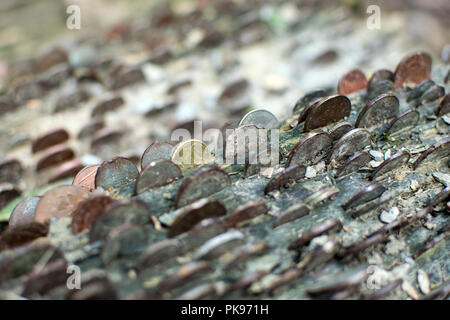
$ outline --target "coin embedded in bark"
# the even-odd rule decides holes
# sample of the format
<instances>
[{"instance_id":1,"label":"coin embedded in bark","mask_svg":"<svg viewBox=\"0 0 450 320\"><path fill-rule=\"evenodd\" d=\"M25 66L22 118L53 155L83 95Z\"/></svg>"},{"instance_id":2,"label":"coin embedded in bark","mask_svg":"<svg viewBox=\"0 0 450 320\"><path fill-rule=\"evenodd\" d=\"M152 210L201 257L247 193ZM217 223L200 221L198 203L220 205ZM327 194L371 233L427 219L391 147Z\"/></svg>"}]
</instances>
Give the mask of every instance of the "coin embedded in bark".
<instances>
[{"instance_id":1,"label":"coin embedded in bark","mask_svg":"<svg viewBox=\"0 0 450 320\"><path fill-rule=\"evenodd\" d=\"M226 210L222 203L218 201L213 199L205 198L192 203L184 208L173 222L170 227L168 234L171 238L188 231L202 220L209 218L222 216L226 214Z\"/></svg>"},{"instance_id":2,"label":"coin embedded in bark","mask_svg":"<svg viewBox=\"0 0 450 320\"><path fill-rule=\"evenodd\" d=\"M72 184L73 185L77 186L87 191L91 191L95 190L96 187L95 182L95 177L97 173L97 171L100 166L101 165L92 165L84 168L80 171L78 172L73 181Z\"/></svg>"},{"instance_id":3,"label":"coin embedded in bark","mask_svg":"<svg viewBox=\"0 0 450 320\"><path fill-rule=\"evenodd\" d=\"M231 251L236 247L241 246L245 243L244 239L244 235L239 231L230 231L219 235L209 240L198 249L194 255L194 259L199 260L211 260Z\"/></svg>"},{"instance_id":4,"label":"coin embedded in bark","mask_svg":"<svg viewBox=\"0 0 450 320\"><path fill-rule=\"evenodd\" d=\"M310 210L309 209L304 203L296 203L298 204L291 205L288 209L284 211L278 216L276 220L272 226L272 228L275 228L279 226L296 220L308 214Z\"/></svg>"},{"instance_id":5,"label":"coin embedded in bark","mask_svg":"<svg viewBox=\"0 0 450 320\"><path fill-rule=\"evenodd\" d=\"M349 122L345 122L345 121L335 125L335 126L330 129L329 133L333 140L337 140L339 139L351 130L353 129L353 127Z\"/></svg>"},{"instance_id":6,"label":"coin embedded in bark","mask_svg":"<svg viewBox=\"0 0 450 320\"><path fill-rule=\"evenodd\" d=\"M92 119L84 126L82 128L78 134L78 139L84 139L93 136L99 131L105 127L105 124L103 119Z\"/></svg>"},{"instance_id":7,"label":"coin embedded in bark","mask_svg":"<svg viewBox=\"0 0 450 320\"><path fill-rule=\"evenodd\" d=\"M160 159L150 163L146 166L143 169L139 174L136 181L136 193L139 194L152 188L160 187L168 184L183 177L183 175L179 167L171 161L166 159Z\"/></svg>"},{"instance_id":8,"label":"coin embedded in bark","mask_svg":"<svg viewBox=\"0 0 450 320\"><path fill-rule=\"evenodd\" d=\"M443 98L436 109L435 114L438 116L442 116L447 114L450 113L450 94L448 94L443 97Z\"/></svg>"},{"instance_id":9,"label":"coin embedded in bark","mask_svg":"<svg viewBox=\"0 0 450 320\"><path fill-rule=\"evenodd\" d=\"M437 194L430 200L429 205L431 206L435 206L449 198L450 194L450 186L448 186L445 188Z\"/></svg>"},{"instance_id":10,"label":"coin embedded in bark","mask_svg":"<svg viewBox=\"0 0 450 320\"><path fill-rule=\"evenodd\" d=\"M35 215L36 207L41 197L32 197L26 198L21 201L16 205L11 214L9 218L9 226L16 226L31 223L35 220Z\"/></svg>"},{"instance_id":11,"label":"coin embedded in bark","mask_svg":"<svg viewBox=\"0 0 450 320\"><path fill-rule=\"evenodd\" d=\"M123 69L119 71L112 83L112 89L115 90L121 89L127 86L135 84L140 82L144 82L145 81L145 77L141 69L139 68L123 68Z\"/></svg>"},{"instance_id":12,"label":"coin embedded in bark","mask_svg":"<svg viewBox=\"0 0 450 320\"><path fill-rule=\"evenodd\" d=\"M344 161L356 152L360 151L366 146L371 144L371 137L370 132L365 129L357 128L352 130L346 134L340 139L336 143L329 154L329 161L335 160L339 163Z\"/></svg>"},{"instance_id":13,"label":"coin embedded in bark","mask_svg":"<svg viewBox=\"0 0 450 320\"><path fill-rule=\"evenodd\" d=\"M191 167L211 162L213 159L212 155L206 144L198 140L192 139L179 143L174 149L171 158L172 161L179 166L181 170L184 170Z\"/></svg>"},{"instance_id":14,"label":"coin embedded in bark","mask_svg":"<svg viewBox=\"0 0 450 320\"><path fill-rule=\"evenodd\" d=\"M144 202L133 198L132 200L120 202L118 201L106 208L108 209L96 219L90 230L89 237L91 242L105 239L109 232L120 225L128 223L136 225L146 225L151 219L151 214Z\"/></svg>"},{"instance_id":15,"label":"coin embedded in bark","mask_svg":"<svg viewBox=\"0 0 450 320\"><path fill-rule=\"evenodd\" d=\"M154 243L143 252L139 258L138 267L139 270L144 270L150 268L174 258L181 253L181 248L177 240L173 239L166 239L161 241Z\"/></svg>"},{"instance_id":16,"label":"coin embedded in bark","mask_svg":"<svg viewBox=\"0 0 450 320\"><path fill-rule=\"evenodd\" d=\"M429 89L425 91L421 97L422 102L424 103L428 103L436 100L444 96L445 94L445 90L442 86L436 85L434 85L429 88Z\"/></svg>"},{"instance_id":17,"label":"coin embedded in bark","mask_svg":"<svg viewBox=\"0 0 450 320\"><path fill-rule=\"evenodd\" d=\"M373 74L370 78L369 82L368 83L368 88L370 88L378 83L378 82L386 80L391 81L393 84L394 78L394 74L392 71L385 69L380 69L373 73Z\"/></svg>"},{"instance_id":18,"label":"coin embedded in bark","mask_svg":"<svg viewBox=\"0 0 450 320\"><path fill-rule=\"evenodd\" d=\"M421 81L414 89L408 92L407 91L406 100L407 102L411 101L420 97L431 87L436 84L433 80L429 79L424 79L426 80Z\"/></svg>"},{"instance_id":19,"label":"coin embedded in bark","mask_svg":"<svg viewBox=\"0 0 450 320\"><path fill-rule=\"evenodd\" d=\"M416 84L420 83L423 79L429 79L431 74L431 68L432 60L430 55L422 52L418 52L409 55L403 58L396 68L394 82L395 88L401 88L405 84Z\"/></svg>"},{"instance_id":20,"label":"coin embedded in bark","mask_svg":"<svg viewBox=\"0 0 450 320\"><path fill-rule=\"evenodd\" d=\"M97 170L95 178L95 186L103 188L104 190L111 191L115 190L120 195L135 195L135 185L139 172L133 162L125 158L118 157L108 161L104 162Z\"/></svg>"},{"instance_id":21,"label":"coin embedded in bark","mask_svg":"<svg viewBox=\"0 0 450 320\"><path fill-rule=\"evenodd\" d=\"M165 142L154 142L146 149L142 155L141 160L141 169L142 169L146 166L153 161L160 159L171 159L172 154L173 150L173 146L169 143Z\"/></svg>"},{"instance_id":22,"label":"coin embedded in bark","mask_svg":"<svg viewBox=\"0 0 450 320\"><path fill-rule=\"evenodd\" d=\"M272 191L282 189L280 188L288 186L288 184L302 180L305 176L306 171L306 167L297 163L294 163L280 172L274 177L269 181L264 190L264 194L268 194Z\"/></svg>"},{"instance_id":23,"label":"coin embedded in bark","mask_svg":"<svg viewBox=\"0 0 450 320\"><path fill-rule=\"evenodd\" d=\"M4 184L0 184L0 210L4 208L9 202L18 197L21 195L21 191L11 183L2 183Z\"/></svg>"},{"instance_id":24,"label":"coin embedded in bark","mask_svg":"<svg viewBox=\"0 0 450 320\"><path fill-rule=\"evenodd\" d=\"M366 100L371 100L383 94L392 93L396 91L392 82L388 80L382 80L368 88L368 90Z\"/></svg>"},{"instance_id":25,"label":"coin embedded in bark","mask_svg":"<svg viewBox=\"0 0 450 320\"><path fill-rule=\"evenodd\" d=\"M447 137L429 147L428 149L423 152L413 164L414 168L416 168L423 163L428 162L428 163L437 160L437 159L446 158L450 155L450 137Z\"/></svg>"},{"instance_id":26,"label":"coin embedded in bark","mask_svg":"<svg viewBox=\"0 0 450 320\"><path fill-rule=\"evenodd\" d=\"M319 224L314 226L306 232L302 233L296 240L289 244L288 249L291 250L298 250L305 245L307 245L312 239L321 235L335 231L338 231L342 229L342 224L340 220L336 219L331 219Z\"/></svg>"},{"instance_id":27,"label":"coin embedded in bark","mask_svg":"<svg viewBox=\"0 0 450 320\"><path fill-rule=\"evenodd\" d=\"M320 89L308 93L296 102L295 107L294 105L293 112L294 114L301 111L311 102L319 98L321 98L327 95L326 91L321 89Z\"/></svg>"},{"instance_id":28,"label":"coin embedded in bark","mask_svg":"<svg viewBox=\"0 0 450 320\"><path fill-rule=\"evenodd\" d=\"M116 110L118 108L125 103L122 97L118 95L114 96L104 98L100 101L97 104L94 108L91 113L91 117L103 116L105 113Z\"/></svg>"},{"instance_id":29,"label":"coin embedded in bark","mask_svg":"<svg viewBox=\"0 0 450 320\"><path fill-rule=\"evenodd\" d=\"M224 146L225 148L225 162L228 164L246 164L257 155L258 149L260 150L269 146L269 137L266 129L259 128L255 125L243 125L232 130L232 132L226 132L226 138Z\"/></svg>"},{"instance_id":30,"label":"coin embedded in bark","mask_svg":"<svg viewBox=\"0 0 450 320\"><path fill-rule=\"evenodd\" d=\"M385 120L395 117L399 111L399 102L398 98L394 95L390 94L384 94L379 96L368 102L366 106L362 110L359 114L354 127L359 127L368 128L381 125Z\"/></svg>"},{"instance_id":31,"label":"coin embedded in bark","mask_svg":"<svg viewBox=\"0 0 450 320\"><path fill-rule=\"evenodd\" d=\"M381 183L377 183L364 187L364 189L356 194L352 197L344 204L342 206L344 210L347 210L355 207L379 197L386 189L385 188Z\"/></svg>"},{"instance_id":32,"label":"coin embedded in bark","mask_svg":"<svg viewBox=\"0 0 450 320\"><path fill-rule=\"evenodd\" d=\"M347 97L340 95L334 95L322 99L319 103L315 104L308 113L306 117L304 128L305 131L309 131L317 128L325 126L331 123L336 122L350 115L351 105L350 101Z\"/></svg>"},{"instance_id":33,"label":"coin embedded in bark","mask_svg":"<svg viewBox=\"0 0 450 320\"><path fill-rule=\"evenodd\" d=\"M227 224L229 228L237 226L241 223L248 220L252 219L260 215L266 214L269 211L264 201L259 200L257 201L251 201L239 206L234 210L227 216Z\"/></svg>"},{"instance_id":34,"label":"coin embedded in bark","mask_svg":"<svg viewBox=\"0 0 450 320\"><path fill-rule=\"evenodd\" d=\"M246 164L244 173L245 177L248 177L260 173L261 168L265 168L279 163L280 153L278 149L272 148L268 148L263 150L249 158L249 163Z\"/></svg>"},{"instance_id":35,"label":"coin embedded in bark","mask_svg":"<svg viewBox=\"0 0 450 320\"><path fill-rule=\"evenodd\" d=\"M225 171L216 166L203 168L195 172L183 181L178 191L176 199L176 205L178 208L184 206L197 200L211 195L222 190L231 185L231 179Z\"/></svg>"},{"instance_id":36,"label":"coin embedded in bark","mask_svg":"<svg viewBox=\"0 0 450 320\"><path fill-rule=\"evenodd\" d=\"M2 159L4 160L0 160L0 183L6 182L13 183L18 183L22 177L23 171L24 171L22 165L18 160L14 159Z\"/></svg>"},{"instance_id":37,"label":"coin embedded in bark","mask_svg":"<svg viewBox=\"0 0 450 320\"><path fill-rule=\"evenodd\" d=\"M361 90L366 89L368 83L366 77L362 71L358 69L355 69L350 71L343 75L339 81L338 88L338 93L342 95L347 95Z\"/></svg>"},{"instance_id":38,"label":"coin embedded in bark","mask_svg":"<svg viewBox=\"0 0 450 320\"><path fill-rule=\"evenodd\" d=\"M357 152L347 159L343 165L337 169L336 176L337 177L341 177L356 171L360 169L362 167L366 165L371 161L371 157L367 151L359 151L361 152Z\"/></svg>"},{"instance_id":39,"label":"coin embedded in bark","mask_svg":"<svg viewBox=\"0 0 450 320\"><path fill-rule=\"evenodd\" d=\"M115 200L108 196L102 195L97 195L79 203L72 215L72 222L71 224L73 233L76 234L90 228L95 222L105 211L110 204Z\"/></svg>"},{"instance_id":40,"label":"coin embedded in bark","mask_svg":"<svg viewBox=\"0 0 450 320\"><path fill-rule=\"evenodd\" d=\"M254 125L259 128L268 129L272 129L277 127L280 121L270 111L263 109L256 109L249 112L245 115L243 117L239 122L239 126L248 125Z\"/></svg>"},{"instance_id":41,"label":"coin embedded in bark","mask_svg":"<svg viewBox=\"0 0 450 320\"><path fill-rule=\"evenodd\" d=\"M219 216L214 218L207 218L202 220L193 227L186 234L182 241L183 249L186 252L190 251L199 247L208 240L218 235L227 231L227 227L223 220L221 220Z\"/></svg>"},{"instance_id":42,"label":"coin embedded in bark","mask_svg":"<svg viewBox=\"0 0 450 320\"><path fill-rule=\"evenodd\" d=\"M73 150L65 145L58 145L50 148L46 150L38 161L36 167L36 171L40 171L49 167L51 167L71 159L75 156Z\"/></svg>"},{"instance_id":43,"label":"coin embedded in bark","mask_svg":"<svg viewBox=\"0 0 450 320\"><path fill-rule=\"evenodd\" d=\"M32 298L33 295L38 294L42 296L49 292L51 290L59 286L67 283L67 270L68 265L66 259L60 259L45 265L45 268L41 268L37 265L35 268L29 275L24 287L22 294L23 296Z\"/></svg>"},{"instance_id":44,"label":"coin embedded in bark","mask_svg":"<svg viewBox=\"0 0 450 320\"><path fill-rule=\"evenodd\" d=\"M298 118L298 123L301 123L305 121L308 115L312 108L313 107L319 103L321 100L326 98L326 96L324 97L320 97L313 100L308 103L302 110Z\"/></svg>"},{"instance_id":45,"label":"coin embedded in bark","mask_svg":"<svg viewBox=\"0 0 450 320\"><path fill-rule=\"evenodd\" d=\"M83 165L78 158L64 163L53 171L48 181L50 183L63 179L71 177L74 177L78 172L82 170L84 166Z\"/></svg>"},{"instance_id":46,"label":"coin embedded in bark","mask_svg":"<svg viewBox=\"0 0 450 320\"><path fill-rule=\"evenodd\" d=\"M289 156L289 164L298 163L306 166L309 165L318 163L322 158L326 157L332 145L332 138L328 133L320 131L321 132L315 132L309 133L296 144L292 150Z\"/></svg>"},{"instance_id":47,"label":"coin embedded in bark","mask_svg":"<svg viewBox=\"0 0 450 320\"><path fill-rule=\"evenodd\" d=\"M14 226L10 226L4 231L2 233L0 237L0 249L9 249L24 245L25 244L35 240L38 238L47 236L48 230L48 225L39 223L33 221L25 224L21 224Z\"/></svg>"},{"instance_id":48,"label":"coin embedded in bark","mask_svg":"<svg viewBox=\"0 0 450 320\"><path fill-rule=\"evenodd\" d=\"M208 263L204 261L197 262L192 262L188 264L182 266L173 274L158 284L157 289L158 291L163 293L171 291L178 288L181 288L185 285L201 277L214 271L214 268Z\"/></svg>"},{"instance_id":49,"label":"coin embedded in bark","mask_svg":"<svg viewBox=\"0 0 450 320\"><path fill-rule=\"evenodd\" d=\"M91 144L91 149L95 150L100 148L103 146L101 145L109 144L113 143L111 144L117 143L120 139L125 134L125 130L119 129L104 128L94 133L96 134L92 137Z\"/></svg>"},{"instance_id":50,"label":"coin embedded in bark","mask_svg":"<svg viewBox=\"0 0 450 320\"><path fill-rule=\"evenodd\" d=\"M395 154L387 159L382 163L373 171L371 175L371 179L375 179L396 168L408 162L410 158L410 154L408 151L404 150Z\"/></svg>"},{"instance_id":51,"label":"coin embedded in bark","mask_svg":"<svg viewBox=\"0 0 450 320\"><path fill-rule=\"evenodd\" d=\"M407 110L399 114L393 119L389 125L387 130L385 131L390 134L391 134L402 131L407 128L413 127L414 126L418 123L420 115L417 111L410 109Z\"/></svg>"},{"instance_id":52,"label":"coin embedded in bark","mask_svg":"<svg viewBox=\"0 0 450 320\"><path fill-rule=\"evenodd\" d=\"M70 138L68 133L65 129L61 128L56 128L44 133L35 139L32 144L32 152L35 153L37 152L66 141Z\"/></svg>"},{"instance_id":53,"label":"coin embedded in bark","mask_svg":"<svg viewBox=\"0 0 450 320\"><path fill-rule=\"evenodd\" d=\"M70 185L62 185L54 188L44 193L36 208L35 215L35 220L40 223L44 223L48 221L52 218L59 218L69 216L74 212L80 202L84 201L88 197L88 193L79 187Z\"/></svg>"},{"instance_id":54,"label":"coin embedded in bark","mask_svg":"<svg viewBox=\"0 0 450 320\"><path fill-rule=\"evenodd\" d=\"M317 191L303 201L310 207L315 207L321 203L333 197L341 191L335 186L331 186L329 187L324 187L318 191Z\"/></svg>"}]
</instances>

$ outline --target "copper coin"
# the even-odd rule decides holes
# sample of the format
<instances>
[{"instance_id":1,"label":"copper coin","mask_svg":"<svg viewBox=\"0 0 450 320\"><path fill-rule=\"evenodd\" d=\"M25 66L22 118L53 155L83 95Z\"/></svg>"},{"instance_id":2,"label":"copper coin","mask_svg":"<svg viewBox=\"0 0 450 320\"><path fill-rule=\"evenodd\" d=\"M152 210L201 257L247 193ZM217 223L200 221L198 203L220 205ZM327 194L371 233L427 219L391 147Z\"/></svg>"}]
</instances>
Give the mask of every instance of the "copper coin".
<instances>
[{"instance_id":1,"label":"copper coin","mask_svg":"<svg viewBox=\"0 0 450 320\"><path fill-rule=\"evenodd\" d=\"M73 150L65 145L57 145L50 148L43 153L41 157L38 161L36 167L36 171L40 171L47 168L57 165L68 160L71 160L74 156Z\"/></svg>"},{"instance_id":2,"label":"copper coin","mask_svg":"<svg viewBox=\"0 0 450 320\"><path fill-rule=\"evenodd\" d=\"M43 223L47 222L52 218L59 218L69 216L73 213L80 202L88 198L88 193L84 190L78 187L70 185L62 185L54 188L44 193L36 208L35 217L36 222Z\"/></svg>"},{"instance_id":3,"label":"copper coin","mask_svg":"<svg viewBox=\"0 0 450 320\"><path fill-rule=\"evenodd\" d=\"M347 95L367 88L368 81L366 77L362 71L358 69L354 69L345 74L339 81L338 88L338 93L342 95Z\"/></svg>"},{"instance_id":4,"label":"copper coin","mask_svg":"<svg viewBox=\"0 0 450 320\"><path fill-rule=\"evenodd\" d=\"M75 176L79 171L83 169L83 165L78 158L73 160L68 162L63 163L60 167L53 171L51 176L48 181L49 181L49 183L57 181L63 179Z\"/></svg>"},{"instance_id":5,"label":"copper coin","mask_svg":"<svg viewBox=\"0 0 450 320\"><path fill-rule=\"evenodd\" d=\"M419 83L425 79L429 79L431 74L431 68L432 60L430 55L422 52L417 52L409 55L403 58L396 68L395 73L394 84L395 88L401 88L404 84L411 85L411 84L415 85Z\"/></svg>"},{"instance_id":6,"label":"copper coin","mask_svg":"<svg viewBox=\"0 0 450 320\"><path fill-rule=\"evenodd\" d=\"M35 213L37 205L41 197L30 197L24 199L18 203L11 213L9 220L9 225L14 226L26 224L33 222L35 219Z\"/></svg>"},{"instance_id":7,"label":"copper coin","mask_svg":"<svg viewBox=\"0 0 450 320\"><path fill-rule=\"evenodd\" d=\"M87 199L79 203L72 215L73 217L71 227L72 225L72 232L75 234L79 233L87 229L90 229L93 224L95 223L99 216L103 214L109 205L114 202L114 199L104 195L98 195L88 199Z\"/></svg>"},{"instance_id":8,"label":"copper coin","mask_svg":"<svg viewBox=\"0 0 450 320\"><path fill-rule=\"evenodd\" d=\"M35 139L32 144L32 152L35 153L42 150L61 143L66 141L69 139L69 135L67 131L63 128L56 128L44 133Z\"/></svg>"},{"instance_id":9,"label":"copper coin","mask_svg":"<svg viewBox=\"0 0 450 320\"><path fill-rule=\"evenodd\" d=\"M346 97L342 95L335 95L324 98L314 105L308 113L305 120L304 131L310 131L314 129L319 128L338 121L350 115L351 108L351 104L350 100Z\"/></svg>"},{"instance_id":10,"label":"copper coin","mask_svg":"<svg viewBox=\"0 0 450 320\"><path fill-rule=\"evenodd\" d=\"M77 186L85 190L86 191L91 191L95 190L95 178L97 171L100 166L101 165L92 165L84 168L80 171L77 174L74 179L72 183L72 185Z\"/></svg>"}]
</instances>

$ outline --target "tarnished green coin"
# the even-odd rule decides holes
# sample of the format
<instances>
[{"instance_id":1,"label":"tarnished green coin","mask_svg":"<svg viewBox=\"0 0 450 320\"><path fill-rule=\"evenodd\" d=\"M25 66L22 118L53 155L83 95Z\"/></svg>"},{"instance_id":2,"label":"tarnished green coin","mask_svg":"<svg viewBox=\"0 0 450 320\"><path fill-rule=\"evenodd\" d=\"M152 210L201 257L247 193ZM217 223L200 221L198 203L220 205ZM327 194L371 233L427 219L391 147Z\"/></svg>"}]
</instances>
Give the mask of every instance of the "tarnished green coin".
<instances>
[{"instance_id":1,"label":"tarnished green coin","mask_svg":"<svg viewBox=\"0 0 450 320\"><path fill-rule=\"evenodd\" d=\"M170 143L166 142L154 142L146 149L142 155L141 160L141 169L142 169L146 166L153 161L160 159L171 159L172 154L173 150L173 146Z\"/></svg>"},{"instance_id":2,"label":"tarnished green coin","mask_svg":"<svg viewBox=\"0 0 450 320\"><path fill-rule=\"evenodd\" d=\"M174 181L183 177L183 175L179 167L171 161L166 159L159 159L148 164L139 174L136 181L136 193L139 194L149 189L163 186L169 184Z\"/></svg>"}]
</instances>

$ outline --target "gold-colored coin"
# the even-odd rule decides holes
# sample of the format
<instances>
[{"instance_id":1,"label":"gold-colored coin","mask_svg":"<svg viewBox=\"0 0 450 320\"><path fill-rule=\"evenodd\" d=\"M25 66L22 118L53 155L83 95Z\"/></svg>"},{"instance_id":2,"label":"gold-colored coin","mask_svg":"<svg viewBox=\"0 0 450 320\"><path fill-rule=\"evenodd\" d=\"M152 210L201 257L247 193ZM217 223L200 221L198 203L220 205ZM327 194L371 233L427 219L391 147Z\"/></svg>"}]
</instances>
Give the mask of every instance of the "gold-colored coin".
<instances>
[{"instance_id":1,"label":"gold-colored coin","mask_svg":"<svg viewBox=\"0 0 450 320\"><path fill-rule=\"evenodd\" d=\"M181 170L184 170L191 167L211 162L214 160L213 156L206 144L199 140L192 139L179 143L174 149L172 155L171 160L179 166Z\"/></svg>"}]
</instances>

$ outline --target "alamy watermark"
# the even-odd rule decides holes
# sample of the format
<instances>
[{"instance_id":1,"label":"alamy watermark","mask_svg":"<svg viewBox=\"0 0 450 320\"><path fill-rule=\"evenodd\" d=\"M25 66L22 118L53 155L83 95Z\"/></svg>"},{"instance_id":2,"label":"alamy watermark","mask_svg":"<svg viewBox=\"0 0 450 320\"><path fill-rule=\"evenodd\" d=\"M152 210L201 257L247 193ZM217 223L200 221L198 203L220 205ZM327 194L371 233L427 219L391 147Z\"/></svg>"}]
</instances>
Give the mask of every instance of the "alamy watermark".
<instances>
[{"instance_id":1,"label":"alamy watermark","mask_svg":"<svg viewBox=\"0 0 450 320\"><path fill-rule=\"evenodd\" d=\"M370 15L367 19L367 28L370 30L379 30L381 27L381 10L379 6L377 5L369 5L366 10L367 14L371 14Z\"/></svg>"},{"instance_id":2,"label":"alamy watermark","mask_svg":"<svg viewBox=\"0 0 450 320\"><path fill-rule=\"evenodd\" d=\"M77 5L69 5L66 10L66 13L69 15L66 21L66 25L69 30L77 30L81 29L81 8Z\"/></svg>"}]
</instances>

